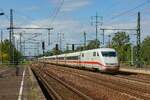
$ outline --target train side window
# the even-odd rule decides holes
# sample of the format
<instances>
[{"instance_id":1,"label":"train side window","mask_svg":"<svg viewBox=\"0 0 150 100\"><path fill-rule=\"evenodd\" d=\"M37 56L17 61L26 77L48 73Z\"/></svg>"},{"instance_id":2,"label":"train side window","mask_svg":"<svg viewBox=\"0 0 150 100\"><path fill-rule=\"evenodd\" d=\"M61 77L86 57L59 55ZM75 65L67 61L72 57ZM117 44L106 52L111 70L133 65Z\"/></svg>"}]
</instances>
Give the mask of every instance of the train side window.
<instances>
[{"instance_id":1,"label":"train side window","mask_svg":"<svg viewBox=\"0 0 150 100\"><path fill-rule=\"evenodd\" d=\"M96 56L96 52L93 52L93 56Z\"/></svg>"},{"instance_id":2,"label":"train side window","mask_svg":"<svg viewBox=\"0 0 150 100\"><path fill-rule=\"evenodd\" d=\"M99 56L99 53L97 51L97 56Z\"/></svg>"},{"instance_id":3,"label":"train side window","mask_svg":"<svg viewBox=\"0 0 150 100\"><path fill-rule=\"evenodd\" d=\"M78 60L80 58L77 56L70 56L65 59L69 60Z\"/></svg>"},{"instance_id":4,"label":"train side window","mask_svg":"<svg viewBox=\"0 0 150 100\"><path fill-rule=\"evenodd\" d=\"M82 53L82 57L84 57L84 53Z\"/></svg>"}]
</instances>

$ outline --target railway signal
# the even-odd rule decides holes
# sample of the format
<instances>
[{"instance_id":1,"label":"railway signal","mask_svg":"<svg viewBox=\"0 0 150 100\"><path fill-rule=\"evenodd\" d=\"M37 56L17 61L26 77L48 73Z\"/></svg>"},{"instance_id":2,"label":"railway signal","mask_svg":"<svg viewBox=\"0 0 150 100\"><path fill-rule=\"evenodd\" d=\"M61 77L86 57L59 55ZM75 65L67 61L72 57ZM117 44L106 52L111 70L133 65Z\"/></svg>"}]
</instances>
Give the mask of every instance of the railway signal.
<instances>
[{"instance_id":1,"label":"railway signal","mask_svg":"<svg viewBox=\"0 0 150 100\"><path fill-rule=\"evenodd\" d=\"M86 49L86 40L87 42L86 37L86 32L84 32L84 49Z\"/></svg>"},{"instance_id":2,"label":"railway signal","mask_svg":"<svg viewBox=\"0 0 150 100\"><path fill-rule=\"evenodd\" d=\"M58 44L56 44L56 51L60 50L59 49Z\"/></svg>"},{"instance_id":3,"label":"railway signal","mask_svg":"<svg viewBox=\"0 0 150 100\"><path fill-rule=\"evenodd\" d=\"M45 46L45 42L43 40L42 45L43 54L44 56Z\"/></svg>"},{"instance_id":4,"label":"railway signal","mask_svg":"<svg viewBox=\"0 0 150 100\"><path fill-rule=\"evenodd\" d=\"M76 50L75 49L75 45L73 43L72 45L72 51Z\"/></svg>"}]
</instances>

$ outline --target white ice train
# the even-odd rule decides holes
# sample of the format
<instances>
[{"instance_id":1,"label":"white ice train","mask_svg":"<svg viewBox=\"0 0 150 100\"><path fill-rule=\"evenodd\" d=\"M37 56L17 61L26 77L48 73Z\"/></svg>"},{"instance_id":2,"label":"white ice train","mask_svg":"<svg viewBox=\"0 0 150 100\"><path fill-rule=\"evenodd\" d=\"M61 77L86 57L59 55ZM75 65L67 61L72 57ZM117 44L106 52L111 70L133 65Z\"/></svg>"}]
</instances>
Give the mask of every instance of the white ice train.
<instances>
[{"instance_id":1,"label":"white ice train","mask_svg":"<svg viewBox=\"0 0 150 100\"><path fill-rule=\"evenodd\" d=\"M100 48L96 49L88 50L78 52L62 54L61 55L57 55L45 57L43 58L45 62L56 64L62 65L66 65L76 67L84 67L92 69L98 69L99 71L106 72L117 72L119 69L119 64L116 51L114 49L110 48Z\"/></svg>"}]
</instances>

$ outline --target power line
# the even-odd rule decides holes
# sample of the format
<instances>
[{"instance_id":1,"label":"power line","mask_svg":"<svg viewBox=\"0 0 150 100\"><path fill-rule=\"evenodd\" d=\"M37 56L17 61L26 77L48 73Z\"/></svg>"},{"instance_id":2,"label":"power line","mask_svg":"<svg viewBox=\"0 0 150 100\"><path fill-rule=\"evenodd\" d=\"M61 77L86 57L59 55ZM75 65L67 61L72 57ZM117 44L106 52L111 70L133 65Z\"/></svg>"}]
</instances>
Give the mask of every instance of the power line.
<instances>
[{"instance_id":1,"label":"power line","mask_svg":"<svg viewBox=\"0 0 150 100\"><path fill-rule=\"evenodd\" d=\"M62 0L59 6L57 7L56 8L54 13L52 17L51 23L53 23L61 9L64 3L64 0Z\"/></svg>"},{"instance_id":2,"label":"power line","mask_svg":"<svg viewBox=\"0 0 150 100\"><path fill-rule=\"evenodd\" d=\"M36 20L35 19L27 15L23 15L25 14L19 11L15 11L14 13L19 19L20 17L23 22L18 24L18 23L17 22L17 26L21 26L19 24L21 24L25 22L26 23L31 23L32 20L32 22ZM33 24L33 23L31 24L36 25L38 24Z\"/></svg>"},{"instance_id":3,"label":"power line","mask_svg":"<svg viewBox=\"0 0 150 100\"><path fill-rule=\"evenodd\" d=\"M150 1L148 0L146 0L146 1L142 3L135 7L123 12L117 15L112 17L111 20L114 19L115 19L124 15L138 8L140 8L148 4L149 2L150 4Z\"/></svg>"},{"instance_id":4,"label":"power line","mask_svg":"<svg viewBox=\"0 0 150 100\"><path fill-rule=\"evenodd\" d=\"M132 16L137 14L137 12L134 12L135 13L129 14L129 12L130 12L138 8L140 8L146 5L150 4L150 0L146 0L145 2L141 3L141 4L131 9L125 11L115 16L114 16L109 19L110 21L108 23L105 23L105 26L107 24L107 25L110 25L113 24L114 21L114 19L117 19L117 18L125 15L128 14L128 16ZM141 10L143 10L143 8ZM144 7L145 8L145 7Z\"/></svg>"},{"instance_id":5,"label":"power line","mask_svg":"<svg viewBox=\"0 0 150 100\"><path fill-rule=\"evenodd\" d=\"M33 21L35 21L35 19L29 16L25 15L21 12L18 12L17 10L17 14L23 16L24 18L25 16L24 20L27 19L29 19ZM42 28L45 29L49 30L48 31L48 45L50 45L50 33L51 29L49 28L50 29L46 28ZM36 25L39 26L39 25L35 23L32 25ZM24 28L27 29L33 29L31 28ZM40 28L35 28L38 29L42 29ZM19 13L20 14L18 14L18 13ZM48 26L49 26L49 25L48 24ZM46 38L47 38L47 37L46 36ZM28 21L29 21L29 20L28 20Z\"/></svg>"}]
</instances>

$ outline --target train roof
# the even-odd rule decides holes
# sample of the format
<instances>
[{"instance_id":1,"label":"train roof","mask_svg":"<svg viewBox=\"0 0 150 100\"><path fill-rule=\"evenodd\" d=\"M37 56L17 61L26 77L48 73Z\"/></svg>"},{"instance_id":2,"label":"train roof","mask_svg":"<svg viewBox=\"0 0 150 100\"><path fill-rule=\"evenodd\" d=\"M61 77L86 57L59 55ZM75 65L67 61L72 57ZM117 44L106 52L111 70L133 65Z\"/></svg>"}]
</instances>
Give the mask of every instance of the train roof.
<instances>
[{"instance_id":1,"label":"train roof","mask_svg":"<svg viewBox=\"0 0 150 100\"><path fill-rule=\"evenodd\" d=\"M63 54L50 56L44 57L45 58L55 58L57 56L58 57L62 57L67 55L66 54L68 55L67 56L75 56L80 54L81 53L88 52L92 51L90 52L97 51L115 51L115 49L111 48L96 48L98 49L94 49L81 51L76 52L68 53Z\"/></svg>"},{"instance_id":2,"label":"train roof","mask_svg":"<svg viewBox=\"0 0 150 100\"><path fill-rule=\"evenodd\" d=\"M96 48L98 49L93 49L81 51L80 52L93 51L115 51L115 49L111 48Z\"/></svg>"},{"instance_id":3,"label":"train roof","mask_svg":"<svg viewBox=\"0 0 150 100\"><path fill-rule=\"evenodd\" d=\"M111 48L100 48L100 51L115 51L115 49Z\"/></svg>"}]
</instances>

